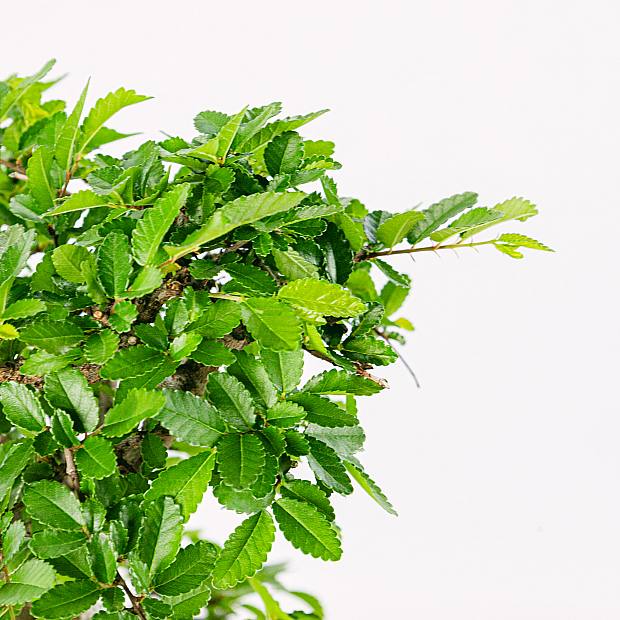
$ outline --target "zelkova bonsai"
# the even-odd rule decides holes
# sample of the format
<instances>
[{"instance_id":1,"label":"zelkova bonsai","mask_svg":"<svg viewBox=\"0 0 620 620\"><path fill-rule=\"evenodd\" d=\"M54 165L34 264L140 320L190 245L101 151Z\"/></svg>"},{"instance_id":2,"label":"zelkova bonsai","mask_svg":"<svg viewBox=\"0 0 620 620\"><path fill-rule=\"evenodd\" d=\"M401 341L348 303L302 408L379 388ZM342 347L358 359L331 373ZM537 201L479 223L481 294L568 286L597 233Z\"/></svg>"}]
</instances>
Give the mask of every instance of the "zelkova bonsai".
<instances>
[{"instance_id":1,"label":"zelkova bonsai","mask_svg":"<svg viewBox=\"0 0 620 620\"><path fill-rule=\"evenodd\" d=\"M514 197L491 208L476 206L477 195L469 192L447 198L427 208L396 213L368 209L357 199L340 197L330 174L338 168L332 142L305 140L297 131L324 112L279 119L279 102L229 115L205 110L195 117L197 137L148 141L119 158L101 153L101 147L126 136L106 126L118 110L148 99L122 87L85 110L86 87L73 109L56 99L43 100L54 81L44 81L53 61L34 76L0 81L0 443L0 617L74 618L89 612L97 619L232 618L323 618L320 603L308 593L294 592L300 611L283 611L279 598L278 567L265 566L277 529L296 549L324 560L339 560L343 547L329 496L352 494L355 483L390 514L394 509L358 459L365 437L357 414L364 400L387 387L375 369L398 360L392 343L402 343L411 323L397 314L410 289L410 279L387 262L395 254L489 245L516 259L524 248L549 250L529 237L511 232L472 241L493 225L526 220L538 212L528 200ZM220 548L185 528L209 487L221 505L245 517ZM320 359L326 370L302 382L303 365L310 355Z\"/></svg>"}]
</instances>

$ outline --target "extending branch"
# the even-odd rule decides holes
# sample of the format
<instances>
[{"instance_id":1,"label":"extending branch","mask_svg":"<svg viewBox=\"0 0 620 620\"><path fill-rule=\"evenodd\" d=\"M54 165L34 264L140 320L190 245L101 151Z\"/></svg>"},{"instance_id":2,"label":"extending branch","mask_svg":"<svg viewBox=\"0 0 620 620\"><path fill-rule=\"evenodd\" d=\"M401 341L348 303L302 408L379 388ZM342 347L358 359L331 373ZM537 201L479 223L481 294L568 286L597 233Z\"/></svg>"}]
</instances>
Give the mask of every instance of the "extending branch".
<instances>
[{"instance_id":1,"label":"extending branch","mask_svg":"<svg viewBox=\"0 0 620 620\"><path fill-rule=\"evenodd\" d=\"M148 620L146 613L143 608L141 604L140 599L133 594L125 581L121 575L117 571L116 580L120 585L125 592L129 599L131 603L133 609L136 615L142 620Z\"/></svg>"},{"instance_id":2,"label":"extending branch","mask_svg":"<svg viewBox=\"0 0 620 620\"><path fill-rule=\"evenodd\" d=\"M495 240L486 240L488 241L474 242L467 244L460 243L444 245L439 245L419 247L414 247L397 250L388 250L366 253L368 254L360 254L356 259L357 261L366 260L371 260L378 257L405 254L411 254L419 252L432 252L440 250L449 249L472 248L485 245L491 245L495 243Z\"/></svg>"}]
</instances>

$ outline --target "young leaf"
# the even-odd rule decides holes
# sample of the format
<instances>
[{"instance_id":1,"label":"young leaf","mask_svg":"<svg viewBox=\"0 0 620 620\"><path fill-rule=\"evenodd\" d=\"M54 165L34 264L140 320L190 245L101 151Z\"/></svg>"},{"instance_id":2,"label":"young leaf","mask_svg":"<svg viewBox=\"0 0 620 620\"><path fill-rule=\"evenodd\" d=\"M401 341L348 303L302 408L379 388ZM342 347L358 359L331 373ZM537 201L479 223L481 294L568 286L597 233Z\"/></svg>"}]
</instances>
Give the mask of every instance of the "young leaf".
<instances>
[{"instance_id":1,"label":"young leaf","mask_svg":"<svg viewBox=\"0 0 620 620\"><path fill-rule=\"evenodd\" d=\"M36 200L38 207L38 212L41 213L53 208L56 195L56 189L53 184L51 176L51 171L53 159L53 155L49 147L41 146L34 153L28 162L28 183L32 194Z\"/></svg>"},{"instance_id":2,"label":"young leaf","mask_svg":"<svg viewBox=\"0 0 620 620\"><path fill-rule=\"evenodd\" d=\"M248 430L252 428L255 420L254 406L251 395L238 379L226 373L210 373L207 387L209 398L225 421L238 430Z\"/></svg>"},{"instance_id":3,"label":"young leaf","mask_svg":"<svg viewBox=\"0 0 620 620\"><path fill-rule=\"evenodd\" d=\"M99 585L95 582L88 580L79 580L61 584L54 587L33 603L31 611L34 617L49 620L59 620L78 616L92 607L99 599L101 592Z\"/></svg>"},{"instance_id":4,"label":"young leaf","mask_svg":"<svg viewBox=\"0 0 620 620\"><path fill-rule=\"evenodd\" d=\"M54 249L52 253L52 259L55 268L59 275L69 282L81 284L85 281L82 269L82 263L90 258L90 254L87 249L81 246L73 245L63 245Z\"/></svg>"},{"instance_id":5,"label":"young leaf","mask_svg":"<svg viewBox=\"0 0 620 620\"><path fill-rule=\"evenodd\" d=\"M180 507L185 521L196 510L208 486L215 462L215 453L206 451L181 461L161 472L147 491L144 496L147 501L156 499L161 496L171 496Z\"/></svg>"},{"instance_id":6,"label":"young leaf","mask_svg":"<svg viewBox=\"0 0 620 620\"><path fill-rule=\"evenodd\" d=\"M407 236L415 224L425 217L423 213L411 210L406 212L397 214L383 221L378 227L376 231L376 238L387 247L391 248L404 240Z\"/></svg>"},{"instance_id":7,"label":"young leaf","mask_svg":"<svg viewBox=\"0 0 620 620\"><path fill-rule=\"evenodd\" d=\"M223 437L218 444L217 460L219 472L224 482L234 488L239 489L249 488L257 479L265 463L265 451L259 438L255 435L235 433Z\"/></svg>"},{"instance_id":8,"label":"young leaf","mask_svg":"<svg viewBox=\"0 0 620 620\"><path fill-rule=\"evenodd\" d=\"M254 575L263 565L272 546L275 534L275 528L271 516L264 510L246 519L228 538L216 563L213 572L213 584L220 589L232 588L241 581Z\"/></svg>"},{"instance_id":9,"label":"young leaf","mask_svg":"<svg viewBox=\"0 0 620 620\"><path fill-rule=\"evenodd\" d=\"M92 436L86 439L81 449L75 455L76 464L82 476L87 478L100 479L113 475L116 469L116 457L111 443L102 437Z\"/></svg>"},{"instance_id":10,"label":"young leaf","mask_svg":"<svg viewBox=\"0 0 620 620\"><path fill-rule=\"evenodd\" d=\"M0 402L2 405L2 410L7 419L20 429L34 433L42 431L45 426L45 415L37 396L28 388L24 385L13 382L9 382L0 384Z\"/></svg>"},{"instance_id":11,"label":"young leaf","mask_svg":"<svg viewBox=\"0 0 620 620\"><path fill-rule=\"evenodd\" d=\"M85 524L79 502L67 487L58 482L49 480L44 480L28 485L24 492L23 501L30 516L42 524L61 530L81 530Z\"/></svg>"},{"instance_id":12,"label":"young leaf","mask_svg":"<svg viewBox=\"0 0 620 620\"><path fill-rule=\"evenodd\" d=\"M189 194L190 188L189 183L175 186L155 202L154 206L145 210L142 218L138 222L132 234L132 252L137 263L141 265L156 264L158 255L158 251L165 235L185 203Z\"/></svg>"},{"instance_id":13,"label":"young leaf","mask_svg":"<svg viewBox=\"0 0 620 620\"><path fill-rule=\"evenodd\" d=\"M293 546L314 557L326 560L339 560L342 554L341 545L336 531L324 515L314 505L289 498L282 498L273 504L274 515L283 534Z\"/></svg>"},{"instance_id":14,"label":"young leaf","mask_svg":"<svg viewBox=\"0 0 620 620\"><path fill-rule=\"evenodd\" d=\"M65 122L55 144L55 158L63 171L69 171L73 162L73 158L79 137L80 131L79 124L83 109L89 85L88 81L73 110Z\"/></svg>"},{"instance_id":15,"label":"young leaf","mask_svg":"<svg viewBox=\"0 0 620 620\"><path fill-rule=\"evenodd\" d=\"M97 254L97 265L99 278L104 290L109 297L117 298L122 297L129 283L129 277L131 270L131 261L129 251L129 244L126 236L122 232L114 231L107 235L99 247Z\"/></svg>"},{"instance_id":16,"label":"young leaf","mask_svg":"<svg viewBox=\"0 0 620 620\"><path fill-rule=\"evenodd\" d=\"M278 270L289 280L293 280L309 278L319 279L319 272L316 265L304 259L300 253L290 248L285 251L274 249L272 252Z\"/></svg>"},{"instance_id":17,"label":"young leaf","mask_svg":"<svg viewBox=\"0 0 620 620\"><path fill-rule=\"evenodd\" d=\"M290 308L274 299L268 298L250 298L241 307L243 321L251 334L259 343L262 347L276 351L291 351L301 348L301 326L295 314Z\"/></svg>"},{"instance_id":18,"label":"young leaf","mask_svg":"<svg viewBox=\"0 0 620 620\"><path fill-rule=\"evenodd\" d=\"M288 131L274 138L266 147L264 153L264 160L269 174L274 177L279 174L288 174L293 172L300 166L303 156L303 145L301 137L295 131Z\"/></svg>"},{"instance_id":19,"label":"young leaf","mask_svg":"<svg viewBox=\"0 0 620 620\"><path fill-rule=\"evenodd\" d=\"M145 508L139 543L139 554L141 559L145 564L151 576L164 569L172 563L179 549L183 531L183 520L180 508L171 497L162 496L153 501L147 503Z\"/></svg>"},{"instance_id":20,"label":"young leaf","mask_svg":"<svg viewBox=\"0 0 620 620\"><path fill-rule=\"evenodd\" d=\"M391 514L397 516L397 512L387 498L378 485L369 476L359 462L355 458L344 462L345 466L350 474L365 492L385 510Z\"/></svg>"},{"instance_id":21,"label":"young leaf","mask_svg":"<svg viewBox=\"0 0 620 620\"><path fill-rule=\"evenodd\" d=\"M300 309L321 315L340 317L355 317L366 310L365 305L348 290L337 284L311 278L307 278L294 281L285 285L279 290L278 295L281 299Z\"/></svg>"},{"instance_id":22,"label":"young leaf","mask_svg":"<svg viewBox=\"0 0 620 620\"><path fill-rule=\"evenodd\" d=\"M0 585L0 606L4 607L12 605L20 606L25 603L35 600L41 596L53 586L55 581L55 573L52 567L45 562L39 559L30 559L25 562L10 575L10 582Z\"/></svg>"},{"instance_id":23,"label":"young leaf","mask_svg":"<svg viewBox=\"0 0 620 620\"><path fill-rule=\"evenodd\" d=\"M504 222L513 220L524 221L537 214L538 210L534 204L528 200L520 197L513 197L494 206L493 209L502 213L502 217L493 221L483 223L469 229L461 235L463 239L471 237L488 228Z\"/></svg>"}]
</instances>

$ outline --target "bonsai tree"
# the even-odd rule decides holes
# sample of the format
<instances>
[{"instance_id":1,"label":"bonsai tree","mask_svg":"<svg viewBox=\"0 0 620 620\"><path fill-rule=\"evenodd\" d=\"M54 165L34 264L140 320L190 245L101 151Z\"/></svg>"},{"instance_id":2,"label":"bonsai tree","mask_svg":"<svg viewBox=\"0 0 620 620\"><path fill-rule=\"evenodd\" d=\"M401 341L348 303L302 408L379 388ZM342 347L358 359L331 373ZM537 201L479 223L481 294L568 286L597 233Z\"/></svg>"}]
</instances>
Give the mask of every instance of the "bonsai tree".
<instances>
[{"instance_id":1,"label":"bonsai tree","mask_svg":"<svg viewBox=\"0 0 620 620\"><path fill-rule=\"evenodd\" d=\"M282 105L274 103L232 114L204 110L195 117L196 137L146 141L120 158L104 154L101 147L127 136L107 126L114 113L148 98L121 87L84 110L88 85L73 108L45 96L55 81L45 81L53 61L33 76L0 81L0 550L0 617L62 619L94 614L97 619L229 618L238 613L256 618L323 618L322 605L311 595L295 591L299 609L284 611L278 600L280 568L265 565L277 530L298 550L322 560L339 560L343 550L330 497L353 493L355 484L391 515L396 511L358 459L365 438L358 414L365 401L388 386L375 369L398 361L395 348L413 326L397 313L410 291L410 278L389 264L392 255L489 245L512 258L521 258L523 249L548 250L546 246L517 232L478 237L492 226L535 216L536 206L522 198L512 198L493 207L476 206L477 195L467 191L422 209L394 213L369 209L358 199L341 197L331 174L339 168L332 142L304 140L297 130L326 111L278 119ZM207 491L243 519L220 547L185 527ZM325 370L303 381L304 360L318 357Z\"/></svg>"}]
</instances>

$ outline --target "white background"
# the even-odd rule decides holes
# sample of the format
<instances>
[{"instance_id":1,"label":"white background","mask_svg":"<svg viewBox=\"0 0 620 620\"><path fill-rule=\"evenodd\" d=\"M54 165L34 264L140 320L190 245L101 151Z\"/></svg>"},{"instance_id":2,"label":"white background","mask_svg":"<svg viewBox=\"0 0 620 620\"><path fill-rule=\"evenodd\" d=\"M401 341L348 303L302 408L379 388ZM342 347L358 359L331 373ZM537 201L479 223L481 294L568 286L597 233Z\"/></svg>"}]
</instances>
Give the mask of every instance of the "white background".
<instances>
[{"instance_id":1,"label":"white background","mask_svg":"<svg viewBox=\"0 0 620 620\"><path fill-rule=\"evenodd\" d=\"M620 618L620 540L618 375L619 311L617 255L620 45L618 1L390 1L238 2L138 1L77 2L32 0L3 8L0 73L35 71L49 56L59 58L58 71L71 73L55 92L75 99L88 76L92 76L91 100L123 84L156 98L120 114L116 128L191 135L193 115L204 108L232 111L281 99L293 115L328 106L333 112L310 125L305 135L335 140L344 169L336 175L342 195L356 195L372 209L401 210L471 188L489 205L517 193L539 204L540 217L508 228L542 239L558 251L514 261L490 249L401 260L399 264L413 274L415 288L404 312L418 327L404 351L424 385L417 391L400 365L385 371L392 389L363 403L361 416L369 434L364 462L400 511L399 519L388 516L361 493L336 503L346 554L336 565L300 556L280 540L274 557L292 557L288 584L316 592L325 600L329 619L506 620L510 619L607 620ZM229 514L210 504L195 522L221 541L233 527Z\"/></svg>"}]
</instances>

